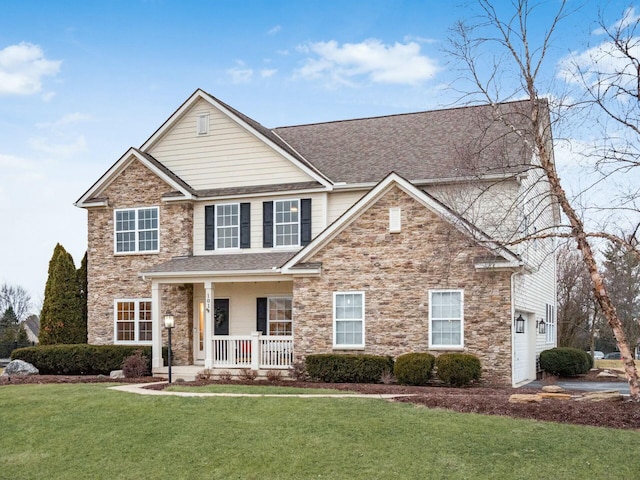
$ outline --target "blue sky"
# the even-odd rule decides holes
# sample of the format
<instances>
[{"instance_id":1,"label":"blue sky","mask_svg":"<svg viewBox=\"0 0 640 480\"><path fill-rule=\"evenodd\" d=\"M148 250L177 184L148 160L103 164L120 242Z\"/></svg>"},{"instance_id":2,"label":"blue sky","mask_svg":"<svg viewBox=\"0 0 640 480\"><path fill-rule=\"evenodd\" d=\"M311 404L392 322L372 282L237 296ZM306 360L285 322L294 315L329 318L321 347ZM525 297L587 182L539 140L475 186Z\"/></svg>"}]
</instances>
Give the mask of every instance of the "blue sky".
<instances>
[{"instance_id":1,"label":"blue sky","mask_svg":"<svg viewBox=\"0 0 640 480\"><path fill-rule=\"evenodd\" d=\"M50 256L59 241L79 262L86 248L86 213L72 205L97 178L131 146L140 146L197 87L205 90L268 127L426 110L451 105L458 97L449 87L457 76L443 50L453 22L473 16L472 8L438 1L242 1L140 0L112 1L0 0L0 155L0 282L26 287L37 304L42 300ZM551 53L555 63L571 52L583 51L592 38L599 5L615 19L629 4L625 2L569 2L583 7L563 24ZM554 0L539 9L539 19L548 15L558 3ZM544 33L537 22L530 27L536 35Z\"/></svg>"}]
</instances>

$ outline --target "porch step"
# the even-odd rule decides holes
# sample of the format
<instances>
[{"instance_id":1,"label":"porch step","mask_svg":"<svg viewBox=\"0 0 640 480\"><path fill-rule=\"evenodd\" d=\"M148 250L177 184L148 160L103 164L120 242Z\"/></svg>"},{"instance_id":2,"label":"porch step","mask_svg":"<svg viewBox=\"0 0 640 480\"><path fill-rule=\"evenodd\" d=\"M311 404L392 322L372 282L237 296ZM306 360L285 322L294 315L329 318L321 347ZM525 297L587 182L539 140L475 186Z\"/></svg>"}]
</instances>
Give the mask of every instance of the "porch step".
<instances>
[{"instance_id":1,"label":"porch step","mask_svg":"<svg viewBox=\"0 0 640 480\"><path fill-rule=\"evenodd\" d=\"M196 365L191 365L187 366L172 366L172 381L174 382L179 379L186 381L195 381L199 373L205 370L204 366ZM234 368L214 368L210 370L212 379L219 379L230 374L232 379L239 379L244 369ZM160 379L168 379L168 367L164 367L154 368L152 375ZM280 371L282 380L290 379L291 375L288 369L284 369ZM268 370L257 370L257 379L266 379Z\"/></svg>"}]
</instances>

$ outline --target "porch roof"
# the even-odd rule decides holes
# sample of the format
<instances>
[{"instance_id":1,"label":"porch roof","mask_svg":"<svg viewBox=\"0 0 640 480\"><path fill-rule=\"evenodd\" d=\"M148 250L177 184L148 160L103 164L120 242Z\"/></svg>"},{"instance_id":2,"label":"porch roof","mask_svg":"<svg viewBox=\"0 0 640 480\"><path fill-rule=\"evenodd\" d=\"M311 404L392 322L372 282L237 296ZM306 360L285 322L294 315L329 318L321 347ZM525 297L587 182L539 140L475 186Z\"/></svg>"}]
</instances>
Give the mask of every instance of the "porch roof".
<instances>
[{"instance_id":1,"label":"porch roof","mask_svg":"<svg viewBox=\"0 0 640 480\"><path fill-rule=\"evenodd\" d=\"M149 278L170 276L199 275L214 275L276 273L280 273L280 267L290 259L296 252L292 251L282 252L248 253L203 255L199 256L175 257L170 260L142 270L139 275Z\"/></svg>"}]
</instances>

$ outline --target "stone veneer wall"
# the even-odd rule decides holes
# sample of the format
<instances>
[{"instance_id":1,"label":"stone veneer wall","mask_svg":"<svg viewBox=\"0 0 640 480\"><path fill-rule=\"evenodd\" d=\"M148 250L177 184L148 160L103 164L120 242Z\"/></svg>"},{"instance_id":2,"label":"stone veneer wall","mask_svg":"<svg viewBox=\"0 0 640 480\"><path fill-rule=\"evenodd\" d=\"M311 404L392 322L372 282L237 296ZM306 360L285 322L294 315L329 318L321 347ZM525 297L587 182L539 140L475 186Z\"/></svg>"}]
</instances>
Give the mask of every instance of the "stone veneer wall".
<instances>
[{"instance_id":1,"label":"stone veneer wall","mask_svg":"<svg viewBox=\"0 0 640 480\"><path fill-rule=\"evenodd\" d=\"M299 277L294 280L293 314L295 320L296 352L301 358L309 354L324 353L361 353L397 356L404 353L429 351L436 355L445 352L428 350L428 290L433 289L464 289L464 351L478 356L482 363L484 380L502 383L511 383L511 327L510 272L477 272L474 267L474 258L486 256L489 252L395 186L336 237L308 262L322 262L321 277ZM333 294L337 291L365 291L365 349L357 352L333 349ZM401 207L402 229L400 233L389 233L389 207Z\"/></svg>"},{"instance_id":2,"label":"stone veneer wall","mask_svg":"<svg viewBox=\"0 0 640 480\"><path fill-rule=\"evenodd\" d=\"M108 198L109 207L88 208L88 342L94 344L114 344L114 299L124 299L151 298L151 282L139 278L138 273L147 267L166 261L175 256L191 255L192 251L193 207L190 203L162 203L161 195L172 189L139 161L133 161L100 195ZM137 208L146 206L159 206L160 242L160 252L155 254L114 255L114 208ZM193 285L164 285L161 290L163 311L171 310L176 319L176 325L172 338L176 364L191 364L193 357L192 333L193 329ZM167 335L163 328L163 336Z\"/></svg>"}]
</instances>

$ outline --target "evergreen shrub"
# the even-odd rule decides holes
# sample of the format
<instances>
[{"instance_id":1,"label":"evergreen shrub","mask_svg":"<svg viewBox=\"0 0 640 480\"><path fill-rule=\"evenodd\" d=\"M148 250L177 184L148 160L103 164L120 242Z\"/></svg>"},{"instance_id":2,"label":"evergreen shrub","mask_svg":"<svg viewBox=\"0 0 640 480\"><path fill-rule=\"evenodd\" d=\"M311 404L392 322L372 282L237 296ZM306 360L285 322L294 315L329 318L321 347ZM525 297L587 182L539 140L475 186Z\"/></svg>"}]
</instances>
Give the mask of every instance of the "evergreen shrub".
<instances>
[{"instance_id":1,"label":"evergreen shrub","mask_svg":"<svg viewBox=\"0 0 640 480\"><path fill-rule=\"evenodd\" d=\"M398 383L406 385L427 385L431 377L434 365L435 358L432 354L426 353L407 353L396 358L394 369L394 375Z\"/></svg>"},{"instance_id":2,"label":"evergreen shrub","mask_svg":"<svg viewBox=\"0 0 640 480\"><path fill-rule=\"evenodd\" d=\"M102 345L73 344L69 345L41 345L13 350L11 360L19 359L33 364L43 374L66 375L96 375L100 374L107 375L112 371L121 369L125 359L133 355L138 350L147 363L147 370L150 370L151 346L119 345Z\"/></svg>"},{"instance_id":3,"label":"evergreen shrub","mask_svg":"<svg viewBox=\"0 0 640 480\"><path fill-rule=\"evenodd\" d=\"M479 380L481 375L481 364L479 359L475 355L460 353L446 353L438 356L435 361L436 370L438 378L444 383L453 386L460 387L468 384L475 380Z\"/></svg>"},{"instance_id":4,"label":"evergreen shrub","mask_svg":"<svg viewBox=\"0 0 640 480\"><path fill-rule=\"evenodd\" d=\"M393 371L394 365L393 357L385 356L346 354L316 354L314 355L308 355L305 359L305 368L306 372L312 380L333 383L380 383L382 375L386 372Z\"/></svg>"},{"instance_id":5,"label":"evergreen shrub","mask_svg":"<svg viewBox=\"0 0 640 480\"><path fill-rule=\"evenodd\" d=\"M558 347L541 352L540 357L540 368L546 373L563 377L572 376L587 373L591 367L591 362L590 355L586 352L579 349L567 347Z\"/></svg>"}]
</instances>

